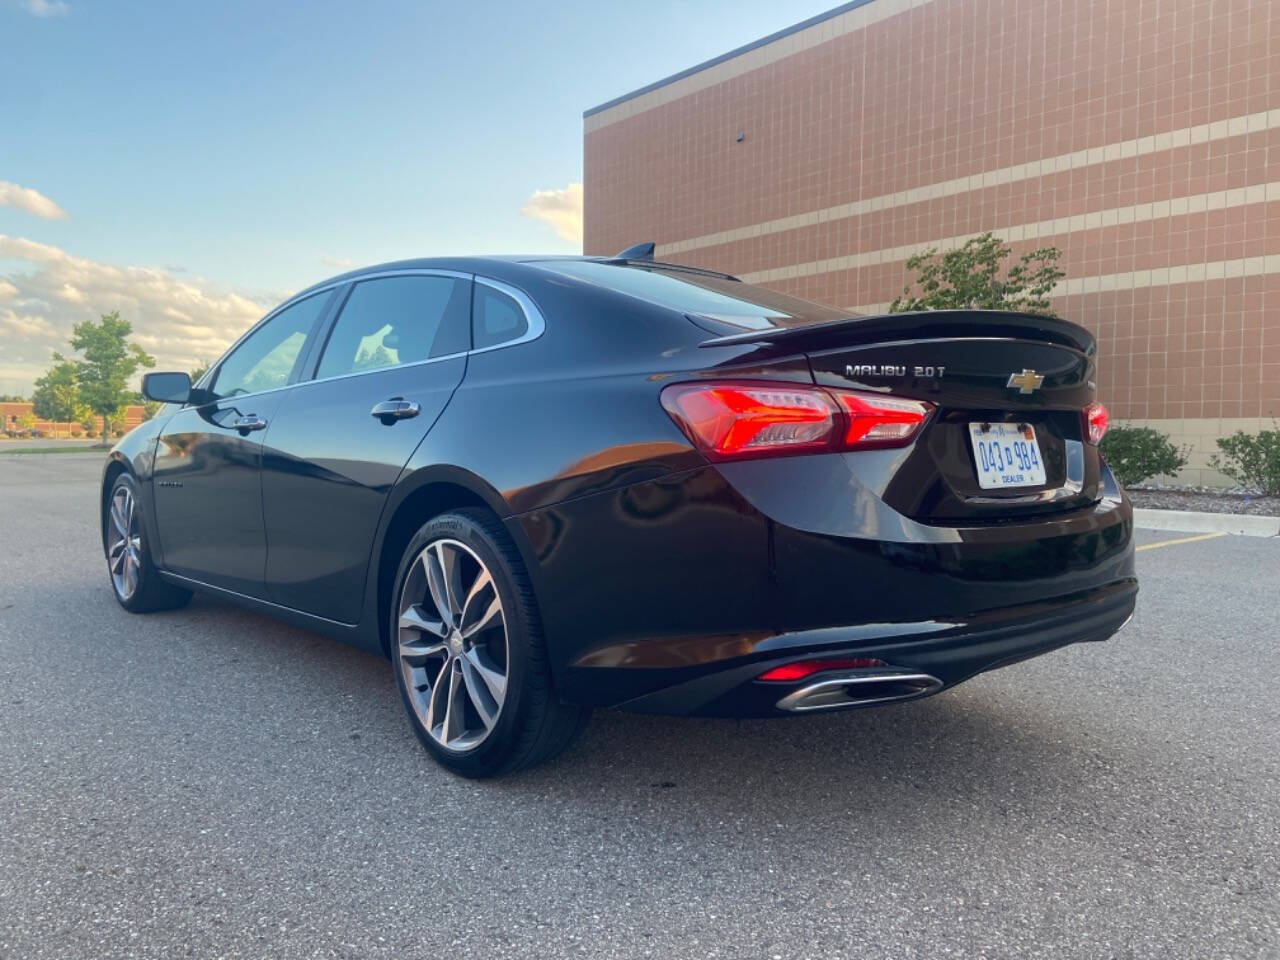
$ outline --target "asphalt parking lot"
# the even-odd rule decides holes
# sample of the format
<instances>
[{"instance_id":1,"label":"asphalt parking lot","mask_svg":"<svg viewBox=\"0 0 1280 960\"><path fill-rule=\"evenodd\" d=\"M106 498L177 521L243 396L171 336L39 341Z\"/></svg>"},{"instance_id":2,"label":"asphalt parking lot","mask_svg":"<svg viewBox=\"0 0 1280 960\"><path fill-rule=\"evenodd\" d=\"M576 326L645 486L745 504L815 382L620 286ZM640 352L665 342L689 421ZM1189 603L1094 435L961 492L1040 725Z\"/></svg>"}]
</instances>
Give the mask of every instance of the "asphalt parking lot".
<instances>
[{"instance_id":1,"label":"asphalt parking lot","mask_svg":"<svg viewBox=\"0 0 1280 960\"><path fill-rule=\"evenodd\" d=\"M207 598L174 613L131 618L112 600L96 534L96 456L0 457L0 958L137 957L914 957L1245 958L1280 957L1280 539L1221 537L1170 543L1140 552L1141 599L1134 621L1109 644L1078 646L979 678L934 699L873 711L781 721L682 720L600 712L581 743L559 763L495 783L467 783L435 768L407 729L386 661ZM1144 546L1185 539L1177 533L1143 532Z\"/></svg>"}]
</instances>

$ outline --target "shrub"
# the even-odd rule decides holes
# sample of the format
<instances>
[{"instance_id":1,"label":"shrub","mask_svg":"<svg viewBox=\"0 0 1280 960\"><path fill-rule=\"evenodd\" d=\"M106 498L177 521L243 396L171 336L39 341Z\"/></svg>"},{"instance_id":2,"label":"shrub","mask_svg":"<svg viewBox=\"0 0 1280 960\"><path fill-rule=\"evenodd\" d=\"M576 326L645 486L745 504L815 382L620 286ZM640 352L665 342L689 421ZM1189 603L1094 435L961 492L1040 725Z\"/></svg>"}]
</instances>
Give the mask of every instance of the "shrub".
<instances>
[{"instance_id":1,"label":"shrub","mask_svg":"<svg viewBox=\"0 0 1280 960\"><path fill-rule=\"evenodd\" d=\"M1112 471L1123 486L1133 486L1153 476L1174 474L1187 464L1186 448L1179 448L1172 443L1167 435L1152 428L1113 426L1102 439L1100 449Z\"/></svg>"},{"instance_id":2,"label":"shrub","mask_svg":"<svg viewBox=\"0 0 1280 960\"><path fill-rule=\"evenodd\" d=\"M1229 437L1220 438L1216 441L1222 456L1214 455L1210 460L1210 465L1230 477L1243 486L1255 489L1266 495L1273 496L1280 495L1280 429L1273 429L1253 435L1240 431Z\"/></svg>"}]
</instances>

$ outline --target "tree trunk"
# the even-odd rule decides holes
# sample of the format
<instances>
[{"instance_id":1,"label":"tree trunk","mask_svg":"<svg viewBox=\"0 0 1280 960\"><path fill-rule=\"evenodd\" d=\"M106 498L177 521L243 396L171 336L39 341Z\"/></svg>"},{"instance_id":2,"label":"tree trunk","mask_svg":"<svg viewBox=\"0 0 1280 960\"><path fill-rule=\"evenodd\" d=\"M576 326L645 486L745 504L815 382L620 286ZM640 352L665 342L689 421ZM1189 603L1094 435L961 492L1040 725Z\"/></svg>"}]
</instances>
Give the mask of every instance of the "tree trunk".
<instances>
[{"instance_id":1,"label":"tree trunk","mask_svg":"<svg viewBox=\"0 0 1280 960\"><path fill-rule=\"evenodd\" d=\"M102 431L99 445L104 446L110 446L110 442L108 432L108 416L104 413L102 417L103 428Z\"/></svg>"}]
</instances>

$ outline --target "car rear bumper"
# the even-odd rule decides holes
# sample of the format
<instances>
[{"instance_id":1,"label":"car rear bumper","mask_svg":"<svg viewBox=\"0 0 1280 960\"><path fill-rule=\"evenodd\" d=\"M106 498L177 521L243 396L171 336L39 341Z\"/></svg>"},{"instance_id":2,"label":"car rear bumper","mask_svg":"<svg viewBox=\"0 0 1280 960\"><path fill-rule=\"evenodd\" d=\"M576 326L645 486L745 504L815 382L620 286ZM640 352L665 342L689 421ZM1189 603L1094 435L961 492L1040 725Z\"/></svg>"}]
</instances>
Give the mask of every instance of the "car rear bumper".
<instances>
[{"instance_id":1,"label":"car rear bumper","mask_svg":"<svg viewBox=\"0 0 1280 960\"><path fill-rule=\"evenodd\" d=\"M1076 642L1107 639L1131 616L1136 596L1132 509L1107 472L1102 499L1080 510L965 527L923 525L896 512L840 464L825 457L799 457L786 461L701 468L566 502L509 518L534 579L557 691L565 701L655 712L768 716L791 688L754 679L774 665L817 655L877 658L893 668L923 672L946 688L979 672Z\"/></svg>"},{"instance_id":2,"label":"car rear bumper","mask_svg":"<svg viewBox=\"0 0 1280 960\"><path fill-rule=\"evenodd\" d=\"M791 712L778 705L797 691L824 681L834 682L853 674L870 680L893 670L937 679L938 684L920 693L934 693L955 685L979 673L1028 659L1074 643L1107 640L1133 616L1138 584L1131 579L1051 603L1037 603L994 611L957 622L928 621L806 631L776 635L757 643L753 655L717 663L712 670L622 703L620 707L641 712L722 716L768 716ZM859 671L826 671L792 682L761 681L756 679L769 669L809 658L856 658L881 660L888 666ZM867 689L868 706L888 702Z\"/></svg>"}]
</instances>

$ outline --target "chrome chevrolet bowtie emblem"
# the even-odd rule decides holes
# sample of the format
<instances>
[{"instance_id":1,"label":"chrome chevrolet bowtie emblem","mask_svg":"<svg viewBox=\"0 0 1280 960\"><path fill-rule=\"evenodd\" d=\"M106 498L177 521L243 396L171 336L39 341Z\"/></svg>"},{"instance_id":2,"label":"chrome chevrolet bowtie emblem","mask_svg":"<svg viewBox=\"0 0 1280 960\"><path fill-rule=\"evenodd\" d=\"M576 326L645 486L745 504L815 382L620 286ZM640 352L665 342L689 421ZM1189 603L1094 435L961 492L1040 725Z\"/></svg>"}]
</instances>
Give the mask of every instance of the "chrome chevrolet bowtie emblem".
<instances>
[{"instance_id":1,"label":"chrome chevrolet bowtie emblem","mask_svg":"<svg viewBox=\"0 0 1280 960\"><path fill-rule=\"evenodd\" d=\"M1010 374L1007 383L1008 388L1017 388L1021 394L1031 394L1041 386L1044 380L1044 376L1039 374L1034 370L1024 368L1020 373Z\"/></svg>"}]
</instances>

